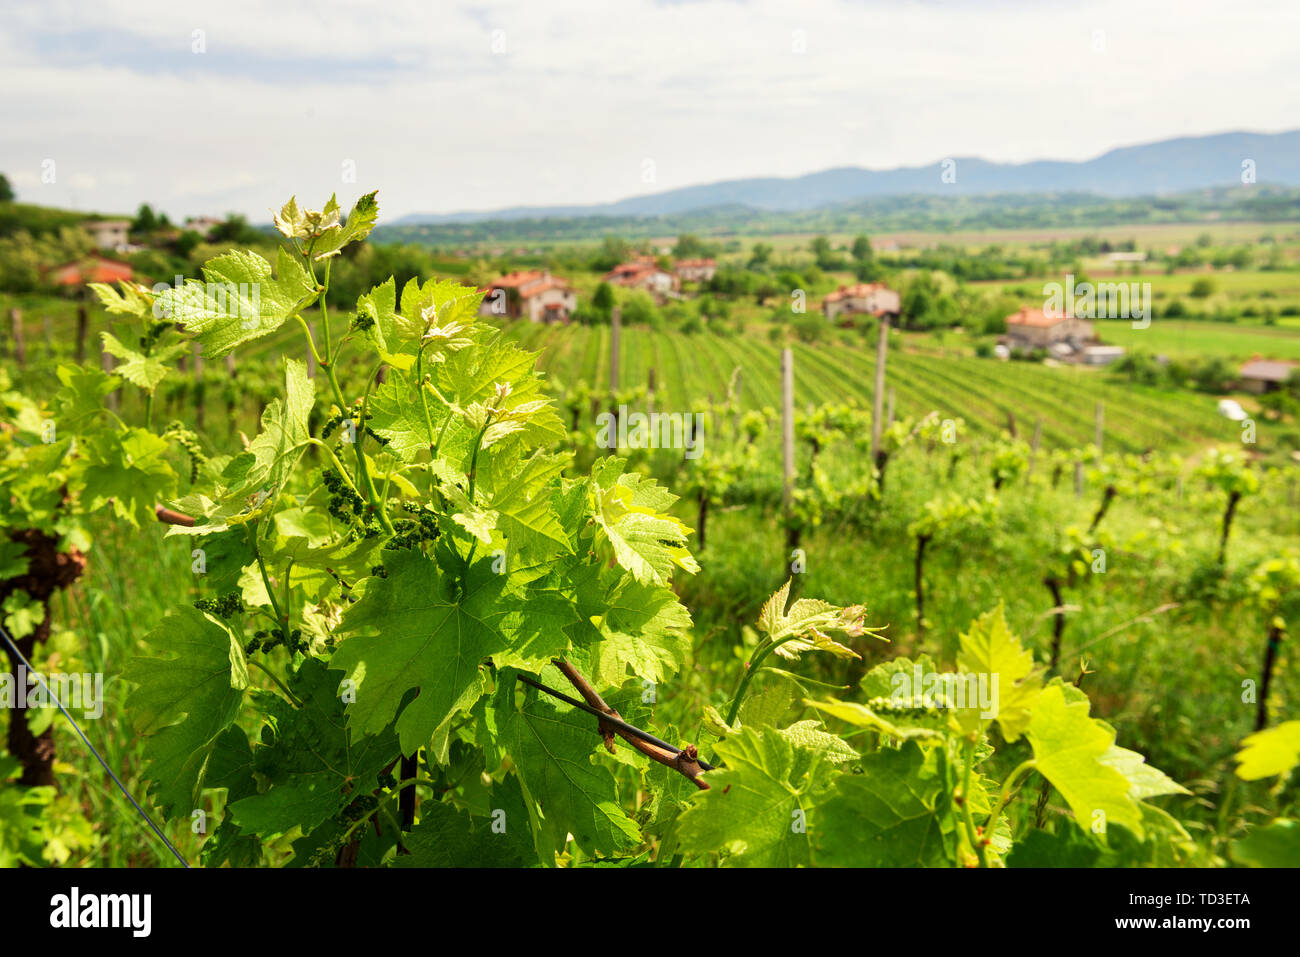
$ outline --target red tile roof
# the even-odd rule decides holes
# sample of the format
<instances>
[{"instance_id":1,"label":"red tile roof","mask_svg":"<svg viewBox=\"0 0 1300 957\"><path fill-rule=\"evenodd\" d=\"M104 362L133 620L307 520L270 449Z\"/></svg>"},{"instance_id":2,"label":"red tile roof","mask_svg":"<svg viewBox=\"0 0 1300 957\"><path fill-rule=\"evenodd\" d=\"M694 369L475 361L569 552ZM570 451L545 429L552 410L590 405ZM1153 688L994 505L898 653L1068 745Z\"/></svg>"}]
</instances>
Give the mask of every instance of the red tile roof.
<instances>
[{"instance_id":1,"label":"red tile roof","mask_svg":"<svg viewBox=\"0 0 1300 957\"><path fill-rule=\"evenodd\" d=\"M655 273L664 272L653 257L639 257L636 261L621 263L603 277L606 281L621 285L634 285Z\"/></svg>"},{"instance_id":2,"label":"red tile roof","mask_svg":"<svg viewBox=\"0 0 1300 957\"><path fill-rule=\"evenodd\" d=\"M63 286L76 286L92 282L110 283L134 278L134 270L129 264L103 257L94 257L86 260L74 261L50 270L49 279L53 284Z\"/></svg>"},{"instance_id":3,"label":"red tile roof","mask_svg":"<svg viewBox=\"0 0 1300 957\"><path fill-rule=\"evenodd\" d=\"M860 283L852 286L840 286L838 290L827 295L824 301L833 302L848 298L858 298L867 296L873 292L889 288L883 283Z\"/></svg>"},{"instance_id":4,"label":"red tile roof","mask_svg":"<svg viewBox=\"0 0 1300 957\"><path fill-rule=\"evenodd\" d=\"M568 282L559 277L552 276L546 271L517 271L505 275L491 282L487 288L488 291L500 288L507 289L512 288L517 289L521 298L530 298L552 289L569 290Z\"/></svg>"},{"instance_id":5,"label":"red tile roof","mask_svg":"<svg viewBox=\"0 0 1300 957\"><path fill-rule=\"evenodd\" d=\"M1016 325L1040 328L1048 328L1073 318L1067 315L1048 315L1041 309L1030 309L1026 307L1008 316L1006 320L1008 326Z\"/></svg>"}]
</instances>

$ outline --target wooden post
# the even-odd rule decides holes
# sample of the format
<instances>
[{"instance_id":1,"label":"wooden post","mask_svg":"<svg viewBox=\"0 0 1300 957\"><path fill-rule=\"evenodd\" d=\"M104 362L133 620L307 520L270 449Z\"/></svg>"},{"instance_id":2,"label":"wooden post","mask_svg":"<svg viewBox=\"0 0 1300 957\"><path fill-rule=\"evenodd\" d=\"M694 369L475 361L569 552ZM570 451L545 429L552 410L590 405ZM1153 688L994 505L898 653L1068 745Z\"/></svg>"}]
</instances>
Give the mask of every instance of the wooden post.
<instances>
[{"instance_id":1,"label":"wooden post","mask_svg":"<svg viewBox=\"0 0 1300 957\"><path fill-rule=\"evenodd\" d=\"M743 377L741 367L736 367L733 374L734 391L732 395L732 434L733 440L738 439L741 429L741 400Z\"/></svg>"},{"instance_id":2,"label":"wooden post","mask_svg":"<svg viewBox=\"0 0 1300 957\"><path fill-rule=\"evenodd\" d=\"M792 501L795 469L794 401L794 378L792 348L784 347L781 357L782 392L782 438L783 460L783 506L788 521Z\"/></svg>"},{"instance_id":3,"label":"wooden post","mask_svg":"<svg viewBox=\"0 0 1300 957\"><path fill-rule=\"evenodd\" d=\"M617 442L613 437L618 434L620 409L618 407L616 394L619 389L619 375L621 336L621 309L616 305L611 311L610 365L609 374L609 391L611 399L611 408L610 413L612 418L610 454L617 448ZM694 416L688 418L688 427L691 431L690 441L694 442Z\"/></svg>"},{"instance_id":4,"label":"wooden post","mask_svg":"<svg viewBox=\"0 0 1300 957\"><path fill-rule=\"evenodd\" d=\"M648 369L647 386L647 411L652 414L655 409L656 375L654 368Z\"/></svg>"},{"instance_id":5,"label":"wooden post","mask_svg":"<svg viewBox=\"0 0 1300 957\"><path fill-rule=\"evenodd\" d=\"M85 304L79 304L77 312L76 353L76 360L79 364L85 361L85 350L88 327L88 316Z\"/></svg>"},{"instance_id":6,"label":"wooden post","mask_svg":"<svg viewBox=\"0 0 1300 957\"><path fill-rule=\"evenodd\" d=\"M1076 498L1083 496L1084 482L1084 470L1082 461L1076 461L1074 464L1074 481Z\"/></svg>"},{"instance_id":7,"label":"wooden post","mask_svg":"<svg viewBox=\"0 0 1300 957\"><path fill-rule=\"evenodd\" d=\"M16 307L10 309L11 331L13 343L13 354L16 365L20 368L25 365L26 357L26 349L23 336L22 315L20 310Z\"/></svg>"},{"instance_id":8,"label":"wooden post","mask_svg":"<svg viewBox=\"0 0 1300 957\"><path fill-rule=\"evenodd\" d=\"M225 360L225 369L232 379L237 376L237 370L235 358L232 352L226 355Z\"/></svg>"},{"instance_id":9,"label":"wooden post","mask_svg":"<svg viewBox=\"0 0 1300 957\"><path fill-rule=\"evenodd\" d=\"M205 425L205 416L206 398L203 378L204 364L200 344L196 339L192 345L195 404L195 418L196 428L201 432Z\"/></svg>"},{"instance_id":10,"label":"wooden post","mask_svg":"<svg viewBox=\"0 0 1300 957\"><path fill-rule=\"evenodd\" d=\"M1031 446L1028 469L1028 475L1032 476L1034 472L1036 461L1040 446L1042 427L1042 419L1040 415L1036 421Z\"/></svg>"},{"instance_id":11,"label":"wooden post","mask_svg":"<svg viewBox=\"0 0 1300 957\"><path fill-rule=\"evenodd\" d=\"M1104 406L1103 402L1099 400L1096 404L1095 415L1095 444L1097 448L1097 455L1100 460L1103 445L1104 423Z\"/></svg>"},{"instance_id":12,"label":"wooden post","mask_svg":"<svg viewBox=\"0 0 1300 957\"><path fill-rule=\"evenodd\" d=\"M104 372L112 374L115 364L114 357L106 351L101 350L101 367ZM118 411L118 400L119 394L116 390L109 393L105 398L106 407L115 413Z\"/></svg>"},{"instance_id":13,"label":"wooden post","mask_svg":"<svg viewBox=\"0 0 1300 957\"><path fill-rule=\"evenodd\" d=\"M889 323L886 317L882 316L879 320L874 392L871 443L871 455L873 463L878 460L881 444L884 392Z\"/></svg>"},{"instance_id":14,"label":"wooden post","mask_svg":"<svg viewBox=\"0 0 1300 957\"><path fill-rule=\"evenodd\" d=\"M610 371L609 382L609 389L611 393L616 392L619 388L620 345L621 331L621 311L620 307L614 307L611 311Z\"/></svg>"}]
</instances>

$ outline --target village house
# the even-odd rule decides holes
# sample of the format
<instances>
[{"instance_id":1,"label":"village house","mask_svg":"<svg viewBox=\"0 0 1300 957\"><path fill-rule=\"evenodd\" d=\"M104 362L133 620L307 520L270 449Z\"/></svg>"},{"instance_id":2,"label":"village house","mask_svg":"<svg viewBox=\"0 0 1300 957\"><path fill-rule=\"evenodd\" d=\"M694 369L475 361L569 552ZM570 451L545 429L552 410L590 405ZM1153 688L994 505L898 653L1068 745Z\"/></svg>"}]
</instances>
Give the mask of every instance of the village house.
<instances>
[{"instance_id":1,"label":"village house","mask_svg":"<svg viewBox=\"0 0 1300 957\"><path fill-rule=\"evenodd\" d=\"M197 233L205 239L209 238L214 230L223 223L223 220L211 217L187 217L183 228L188 231L193 231Z\"/></svg>"},{"instance_id":2,"label":"village house","mask_svg":"<svg viewBox=\"0 0 1300 957\"><path fill-rule=\"evenodd\" d=\"M1006 343L1013 349L1049 349L1054 345L1062 344L1069 347L1071 353L1081 350L1086 344L1095 340L1092 323L1087 320L1064 315L1059 316L1046 314L1042 309L1023 308L1007 317Z\"/></svg>"},{"instance_id":3,"label":"village house","mask_svg":"<svg viewBox=\"0 0 1300 957\"><path fill-rule=\"evenodd\" d=\"M47 281L54 285L64 287L81 286L87 283L95 282L107 284L134 279L134 270L129 264L99 256L90 256L85 259L73 261L60 266L51 268L46 275Z\"/></svg>"},{"instance_id":4,"label":"village house","mask_svg":"<svg viewBox=\"0 0 1300 957\"><path fill-rule=\"evenodd\" d=\"M634 260L620 264L603 277L604 281L616 286L632 289L642 289L662 298L680 287L679 277L661 268L653 256L642 256Z\"/></svg>"},{"instance_id":5,"label":"village house","mask_svg":"<svg viewBox=\"0 0 1300 957\"><path fill-rule=\"evenodd\" d=\"M677 260L675 264L675 270L678 277L681 281L698 282L708 282L715 276L717 269L716 260L711 258Z\"/></svg>"},{"instance_id":6,"label":"village house","mask_svg":"<svg viewBox=\"0 0 1300 957\"><path fill-rule=\"evenodd\" d=\"M1241 386L1244 390L1252 393L1261 394L1279 390L1300 366L1294 363L1282 361L1265 360L1257 356L1242 367L1239 373Z\"/></svg>"},{"instance_id":7,"label":"village house","mask_svg":"<svg viewBox=\"0 0 1300 957\"><path fill-rule=\"evenodd\" d=\"M899 292L890 289L882 283L861 283L851 286L840 286L838 290L827 295L823 300L822 308L827 321L849 323L853 315L864 315L897 317L901 307Z\"/></svg>"},{"instance_id":8,"label":"village house","mask_svg":"<svg viewBox=\"0 0 1300 957\"><path fill-rule=\"evenodd\" d=\"M82 225L90 234L98 248L115 251L126 248L129 244L129 237L130 221L123 219L86 221Z\"/></svg>"},{"instance_id":9,"label":"village house","mask_svg":"<svg viewBox=\"0 0 1300 957\"><path fill-rule=\"evenodd\" d=\"M509 273L495 280L484 288L485 295L479 311L480 316L502 316L512 318L526 318L534 322L567 321L576 306L576 295L565 279L553 276L546 270Z\"/></svg>"}]
</instances>

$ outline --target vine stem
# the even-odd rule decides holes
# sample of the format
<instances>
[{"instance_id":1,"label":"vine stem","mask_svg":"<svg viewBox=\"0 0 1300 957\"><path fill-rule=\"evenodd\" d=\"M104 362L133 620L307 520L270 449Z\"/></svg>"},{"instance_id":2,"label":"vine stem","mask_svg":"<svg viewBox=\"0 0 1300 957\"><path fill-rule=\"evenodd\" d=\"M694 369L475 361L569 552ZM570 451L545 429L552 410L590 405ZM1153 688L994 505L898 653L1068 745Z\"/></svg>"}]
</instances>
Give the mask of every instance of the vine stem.
<instances>
[{"instance_id":1,"label":"vine stem","mask_svg":"<svg viewBox=\"0 0 1300 957\"><path fill-rule=\"evenodd\" d=\"M1000 793L999 799L988 818L985 827L986 833L990 833L995 826L997 819L1011 798L1013 789L1017 784L1019 778L1035 770L1038 766L1033 759L1029 759L1017 766L1006 778Z\"/></svg>"},{"instance_id":2,"label":"vine stem","mask_svg":"<svg viewBox=\"0 0 1300 957\"><path fill-rule=\"evenodd\" d=\"M969 839L978 856L980 866L985 868L989 867L986 845L984 839L979 837L974 822L970 799L970 780L974 762L976 741L973 734L966 739L965 750L965 760L961 793L963 815Z\"/></svg>"},{"instance_id":3,"label":"vine stem","mask_svg":"<svg viewBox=\"0 0 1300 957\"><path fill-rule=\"evenodd\" d=\"M282 627L287 626L287 617L281 610L278 603L256 540L256 534L254 530L256 523L245 526L245 531L254 554L264 586L277 621Z\"/></svg>"},{"instance_id":4,"label":"vine stem","mask_svg":"<svg viewBox=\"0 0 1300 957\"><path fill-rule=\"evenodd\" d=\"M749 685L755 676L761 669L761 662L778 647L799 637L798 635L791 635L777 641L761 643L756 649L747 663L731 702L726 721L726 725L732 725L735 721Z\"/></svg>"},{"instance_id":5,"label":"vine stem","mask_svg":"<svg viewBox=\"0 0 1300 957\"><path fill-rule=\"evenodd\" d=\"M323 360L317 350L309 326L300 313L294 314L304 332L309 348L319 367L323 368L334 399L341 412L346 415L348 407L336 374L334 361L337 357L332 350L328 315L327 300L332 262L326 261L324 282L317 285L318 301L325 338L326 354ZM378 496L366 464L364 451L362 447L363 431L353 444L357 463L356 473L360 482L353 484L363 486L368 505L390 537L396 533ZM316 281L315 272L310 260L310 249L305 256L312 279ZM364 431L364 404L361 427Z\"/></svg>"},{"instance_id":6,"label":"vine stem","mask_svg":"<svg viewBox=\"0 0 1300 957\"><path fill-rule=\"evenodd\" d=\"M247 663L257 668L268 676L287 698L296 708L301 708L303 705L302 701L295 696L276 674L260 662L248 658Z\"/></svg>"},{"instance_id":7,"label":"vine stem","mask_svg":"<svg viewBox=\"0 0 1300 957\"><path fill-rule=\"evenodd\" d=\"M347 470L343 465L332 448L325 442L317 438L309 436L307 440L309 444L323 449L329 456L336 469L351 490L360 496L360 492L356 487L351 478Z\"/></svg>"}]
</instances>

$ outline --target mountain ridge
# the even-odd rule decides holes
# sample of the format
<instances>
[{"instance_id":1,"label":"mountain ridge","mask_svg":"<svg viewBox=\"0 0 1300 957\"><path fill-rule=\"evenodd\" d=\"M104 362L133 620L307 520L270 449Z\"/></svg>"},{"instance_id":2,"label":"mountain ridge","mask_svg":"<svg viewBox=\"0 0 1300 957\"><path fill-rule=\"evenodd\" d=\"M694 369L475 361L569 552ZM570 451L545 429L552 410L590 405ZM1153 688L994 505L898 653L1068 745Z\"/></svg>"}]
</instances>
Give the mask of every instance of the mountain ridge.
<instances>
[{"instance_id":1,"label":"mountain ridge","mask_svg":"<svg viewBox=\"0 0 1300 957\"><path fill-rule=\"evenodd\" d=\"M582 216L646 216L669 215L728 205L740 205L763 211L784 212L821 208L878 196L950 193L969 196L1000 193L1085 192L1110 197L1161 195L1242 183L1243 163L1251 159L1259 184L1300 185L1300 133L1299 129L1273 133L1239 131L1180 137L1112 149L1088 160L1033 160L1022 163L998 163L975 157L952 157L951 182L942 177L947 159L928 164L875 170L859 167L836 167L792 177L752 177L688 186L607 203L518 206L437 214L410 213L394 221L392 225L440 224Z\"/></svg>"}]
</instances>

